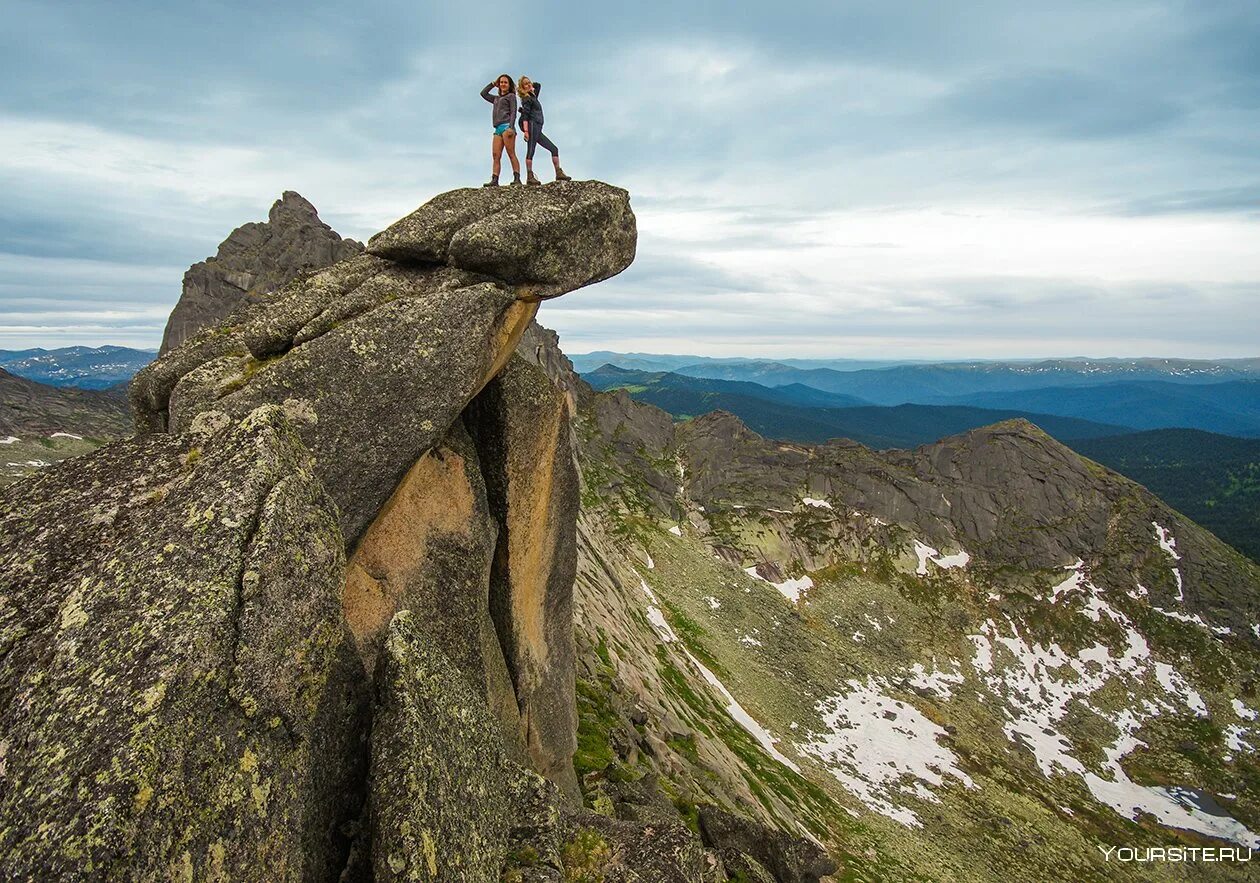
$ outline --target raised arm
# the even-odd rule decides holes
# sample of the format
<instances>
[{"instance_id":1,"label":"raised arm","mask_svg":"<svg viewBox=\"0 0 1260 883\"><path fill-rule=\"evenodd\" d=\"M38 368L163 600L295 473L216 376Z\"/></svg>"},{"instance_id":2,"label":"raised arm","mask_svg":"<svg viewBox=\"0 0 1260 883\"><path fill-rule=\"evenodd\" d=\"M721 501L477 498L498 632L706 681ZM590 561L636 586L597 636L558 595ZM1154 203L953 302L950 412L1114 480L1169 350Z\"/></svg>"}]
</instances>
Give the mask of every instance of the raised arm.
<instances>
[{"instance_id":1,"label":"raised arm","mask_svg":"<svg viewBox=\"0 0 1260 883\"><path fill-rule=\"evenodd\" d=\"M497 83L493 81L484 87L480 94L483 99L493 104L496 98L490 94L492 90L497 88Z\"/></svg>"},{"instance_id":2,"label":"raised arm","mask_svg":"<svg viewBox=\"0 0 1260 883\"><path fill-rule=\"evenodd\" d=\"M541 89L541 83L534 81L532 85L533 85L533 90L535 95L540 95Z\"/></svg>"}]
</instances>

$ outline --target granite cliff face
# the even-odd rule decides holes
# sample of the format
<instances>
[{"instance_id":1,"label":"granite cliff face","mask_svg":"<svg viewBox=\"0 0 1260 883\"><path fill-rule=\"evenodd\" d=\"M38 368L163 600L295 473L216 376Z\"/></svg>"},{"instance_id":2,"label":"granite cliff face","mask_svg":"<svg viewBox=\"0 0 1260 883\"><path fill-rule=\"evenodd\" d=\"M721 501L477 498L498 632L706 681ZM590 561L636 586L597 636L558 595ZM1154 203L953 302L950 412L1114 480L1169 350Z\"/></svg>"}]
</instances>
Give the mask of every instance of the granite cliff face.
<instances>
[{"instance_id":1,"label":"granite cliff face","mask_svg":"<svg viewBox=\"0 0 1260 883\"><path fill-rule=\"evenodd\" d=\"M508 861L508 844L558 860L565 837L583 832L572 765L575 725L571 607L577 491L566 401L541 371L512 355L545 289L551 297L620 271L634 258L635 229L626 191L587 181L529 195L529 232L537 242L568 241L563 257L467 268L459 257L356 255L240 304L226 320L200 330L138 375L130 392L140 435L50 468L0 499L0 777L0 848L7 876L26 879L494 879ZM519 225L479 234L482 249L511 253ZM440 206L470 204L466 222L479 216L480 190L443 195ZM412 216L386 234L397 244L426 231ZM485 211L510 216L514 207L496 204Z\"/></svg>"},{"instance_id":2,"label":"granite cliff face","mask_svg":"<svg viewBox=\"0 0 1260 883\"><path fill-rule=\"evenodd\" d=\"M184 276L182 294L168 321L161 346L162 354L176 347L199 330L217 324L242 303L259 300L302 273L323 268L363 252L362 244L340 236L320 220L314 206L296 192L287 191L271 207L267 222L248 223L234 230L220 246L216 255L192 266Z\"/></svg>"}]
</instances>

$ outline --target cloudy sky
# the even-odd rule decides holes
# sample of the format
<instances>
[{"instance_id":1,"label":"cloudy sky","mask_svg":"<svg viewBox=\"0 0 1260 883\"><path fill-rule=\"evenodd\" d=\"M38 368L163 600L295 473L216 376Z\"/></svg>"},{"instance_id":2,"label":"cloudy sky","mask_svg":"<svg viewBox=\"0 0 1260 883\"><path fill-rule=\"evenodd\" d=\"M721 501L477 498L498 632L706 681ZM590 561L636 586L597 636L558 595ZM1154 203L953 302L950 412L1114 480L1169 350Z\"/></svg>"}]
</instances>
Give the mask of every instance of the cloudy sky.
<instances>
[{"instance_id":1,"label":"cloudy sky","mask_svg":"<svg viewBox=\"0 0 1260 883\"><path fill-rule=\"evenodd\" d=\"M639 257L622 277L545 305L542 316L571 352L608 349L731 355L940 358L1076 355L1260 356L1260 5L1253 0L1116 0L1080 2L669 2L391 3L0 0L0 348L111 343L156 347L186 266L211 254L233 226L264 217L281 190L298 189L340 233L363 239L438 192L487 178L490 110L476 92L501 70L543 81L548 133L562 147L567 172L627 186L640 221Z\"/></svg>"}]
</instances>

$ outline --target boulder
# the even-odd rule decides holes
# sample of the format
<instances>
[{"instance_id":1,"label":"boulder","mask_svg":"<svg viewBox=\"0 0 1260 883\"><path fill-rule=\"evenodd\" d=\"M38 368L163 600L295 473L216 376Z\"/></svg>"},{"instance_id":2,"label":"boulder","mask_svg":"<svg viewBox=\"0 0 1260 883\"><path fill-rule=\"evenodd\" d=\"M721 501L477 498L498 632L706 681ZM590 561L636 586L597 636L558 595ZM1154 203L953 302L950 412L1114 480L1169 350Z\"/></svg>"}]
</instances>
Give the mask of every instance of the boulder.
<instances>
[{"instance_id":1,"label":"boulder","mask_svg":"<svg viewBox=\"0 0 1260 883\"><path fill-rule=\"evenodd\" d=\"M349 849L343 827L359 813L367 754L360 738L366 711L363 672L341 614L342 541L333 505L313 472L309 456L279 408L262 408L209 434L149 435L116 443L0 492L0 853L11 879L131 879L336 880Z\"/></svg>"},{"instance_id":2,"label":"boulder","mask_svg":"<svg viewBox=\"0 0 1260 883\"><path fill-rule=\"evenodd\" d=\"M363 244L350 239L344 239L319 219L315 206L294 191L287 191L272 205L267 222L246 224L233 231L219 247L216 255L194 265L185 273L181 297L168 319L160 351L166 353L200 330L218 324L243 302L258 298L281 287L299 274L322 268L362 252Z\"/></svg>"},{"instance_id":3,"label":"boulder","mask_svg":"<svg viewBox=\"0 0 1260 883\"><path fill-rule=\"evenodd\" d=\"M731 851L750 857L771 873L778 883L819 883L820 878L834 873L839 869L837 864L817 843L769 827L751 819L735 815L712 805L706 805L699 808L699 821L702 838L705 844L724 853Z\"/></svg>"},{"instance_id":4,"label":"boulder","mask_svg":"<svg viewBox=\"0 0 1260 883\"><path fill-rule=\"evenodd\" d=\"M714 852L705 848L692 831L680 822L653 822L648 824L613 819L584 809L566 816L565 838L560 852L568 880L598 880L651 883L719 883L724 877L720 860Z\"/></svg>"},{"instance_id":5,"label":"boulder","mask_svg":"<svg viewBox=\"0 0 1260 883\"><path fill-rule=\"evenodd\" d=\"M636 224L626 191L595 180L538 188L467 188L444 193L370 239L368 253L399 262L437 264L483 273L527 289L530 296L547 299L616 275L632 263L636 245Z\"/></svg>"},{"instance_id":6,"label":"boulder","mask_svg":"<svg viewBox=\"0 0 1260 883\"><path fill-rule=\"evenodd\" d=\"M344 615L369 673L373 672L389 623L400 609L410 611L436 649L445 654L500 721L505 746L514 760L526 761L516 696L489 609L490 573L499 526L490 513L477 452L461 420L457 422L445 439L416 462L374 519L348 563L343 600Z\"/></svg>"}]
</instances>

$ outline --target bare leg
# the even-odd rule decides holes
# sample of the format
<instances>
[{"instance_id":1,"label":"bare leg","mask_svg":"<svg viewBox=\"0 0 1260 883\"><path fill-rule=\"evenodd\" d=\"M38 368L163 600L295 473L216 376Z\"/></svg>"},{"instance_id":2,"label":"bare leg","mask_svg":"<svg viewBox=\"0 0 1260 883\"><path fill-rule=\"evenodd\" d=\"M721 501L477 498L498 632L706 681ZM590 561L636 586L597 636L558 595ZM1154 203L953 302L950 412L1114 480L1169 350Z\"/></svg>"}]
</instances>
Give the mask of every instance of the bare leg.
<instances>
[{"instance_id":1,"label":"bare leg","mask_svg":"<svg viewBox=\"0 0 1260 883\"><path fill-rule=\"evenodd\" d=\"M501 167L501 157L504 146L504 138L498 135L494 135L492 141L492 175L496 178L499 176ZM515 165L515 160L513 157L513 162Z\"/></svg>"},{"instance_id":2,"label":"bare leg","mask_svg":"<svg viewBox=\"0 0 1260 883\"><path fill-rule=\"evenodd\" d=\"M513 169L514 175L519 177L520 171L520 163L515 151L516 132L512 129L508 129L503 135L501 140L503 145L507 150L509 160ZM496 157L496 167L498 161Z\"/></svg>"}]
</instances>

